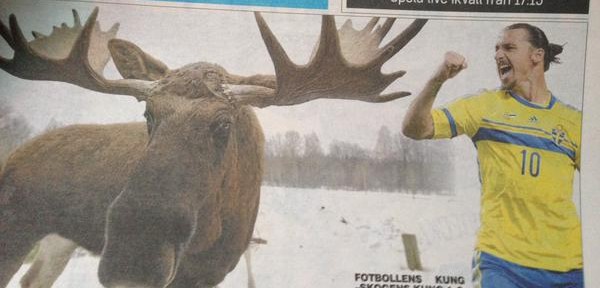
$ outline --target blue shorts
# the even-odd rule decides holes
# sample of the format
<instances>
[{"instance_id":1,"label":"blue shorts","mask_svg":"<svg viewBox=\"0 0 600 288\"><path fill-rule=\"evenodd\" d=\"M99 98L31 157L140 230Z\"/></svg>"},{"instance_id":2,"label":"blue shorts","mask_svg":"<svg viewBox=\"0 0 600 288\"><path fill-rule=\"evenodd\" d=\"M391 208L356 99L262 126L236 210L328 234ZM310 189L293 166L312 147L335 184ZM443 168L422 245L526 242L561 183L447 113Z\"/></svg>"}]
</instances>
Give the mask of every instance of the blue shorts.
<instances>
[{"instance_id":1,"label":"blue shorts","mask_svg":"<svg viewBox=\"0 0 600 288\"><path fill-rule=\"evenodd\" d=\"M547 288L551 287L570 288L584 288L583 269L577 269L566 272L557 272L548 270L525 267L502 259L484 252L476 252L473 261L473 288Z\"/></svg>"}]
</instances>

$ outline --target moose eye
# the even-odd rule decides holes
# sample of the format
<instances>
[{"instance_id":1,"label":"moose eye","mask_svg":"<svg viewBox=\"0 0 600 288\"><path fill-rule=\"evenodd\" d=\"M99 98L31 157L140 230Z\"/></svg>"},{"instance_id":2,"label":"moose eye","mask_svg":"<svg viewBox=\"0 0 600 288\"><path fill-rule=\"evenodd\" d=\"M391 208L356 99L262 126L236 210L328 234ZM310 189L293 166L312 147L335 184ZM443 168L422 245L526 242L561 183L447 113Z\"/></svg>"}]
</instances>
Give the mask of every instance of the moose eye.
<instances>
[{"instance_id":1,"label":"moose eye","mask_svg":"<svg viewBox=\"0 0 600 288\"><path fill-rule=\"evenodd\" d=\"M227 119L219 119L221 120L215 122L212 127L213 137L215 141L216 146L220 148L224 148L227 144L230 133L231 125L231 120Z\"/></svg>"},{"instance_id":2,"label":"moose eye","mask_svg":"<svg viewBox=\"0 0 600 288\"><path fill-rule=\"evenodd\" d=\"M153 115L147 110L144 112L144 116L146 119L148 134L150 135L155 122Z\"/></svg>"},{"instance_id":3,"label":"moose eye","mask_svg":"<svg viewBox=\"0 0 600 288\"><path fill-rule=\"evenodd\" d=\"M219 74L215 71L207 71L204 76L207 80L213 80L217 81L220 80Z\"/></svg>"},{"instance_id":4,"label":"moose eye","mask_svg":"<svg viewBox=\"0 0 600 288\"><path fill-rule=\"evenodd\" d=\"M146 120L150 121L152 118L152 117L151 113L146 110L144 113L144 118L145 116Z\"/></svg>"}]
</instances>

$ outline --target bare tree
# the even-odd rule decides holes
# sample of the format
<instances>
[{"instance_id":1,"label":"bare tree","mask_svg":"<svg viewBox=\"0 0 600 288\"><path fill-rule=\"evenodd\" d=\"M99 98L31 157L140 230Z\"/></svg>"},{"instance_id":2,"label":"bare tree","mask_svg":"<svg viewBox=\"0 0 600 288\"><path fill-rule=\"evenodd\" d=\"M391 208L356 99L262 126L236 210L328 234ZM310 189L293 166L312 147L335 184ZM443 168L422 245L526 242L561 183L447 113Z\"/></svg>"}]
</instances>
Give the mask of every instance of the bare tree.
<instances>
[{"instance_id":1,"label":"bare tree","mask_svg":"<svg viewBox=\"0 0 600 288\"><path fill-rule=\"evenodd\" d=\"M375 147L374 152L376 159L384 159L388 158L388 159L393 157L393 140L391 132L387 126L383 125L379 130Z\"/></svg>"},{"instance_id":2,"label":"bare tree","mask_svg":"<svg viewBox=\"0 0 600 288\"><path fill-rule=\"evenodd\" d=\"M324 184L324 180L326 176L326 172L324 168L325 156L318 136L314 132L304 136L304 151L302 159L301 173L301 177L304 187L308 187L313 188L321 186Z\"/></svg>"},{"instance_id":3,"label":"bare tree","mask_svg":"<svg viewBox=\"0 0 600 288\"><path fill-rule=\"evenodd\" d=\"M11 107L4 102L0 102L0 168L12 150L13 150L31 135L31 129L24 118L13 111Z\"/></svg>"}]
</instances>

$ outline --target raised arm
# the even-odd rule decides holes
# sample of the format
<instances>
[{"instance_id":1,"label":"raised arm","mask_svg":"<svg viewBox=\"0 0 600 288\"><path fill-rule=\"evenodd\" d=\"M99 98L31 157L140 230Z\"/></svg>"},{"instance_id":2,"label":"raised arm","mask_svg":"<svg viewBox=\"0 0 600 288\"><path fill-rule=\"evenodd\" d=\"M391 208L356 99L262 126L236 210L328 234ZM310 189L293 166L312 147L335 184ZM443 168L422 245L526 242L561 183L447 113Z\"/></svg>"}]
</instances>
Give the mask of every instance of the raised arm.
<instances>
[{"instance_id":1,"label":"raised arm","mask_svg":"<svg viewBox=\"0 0 600 288\"><path fill-rule=\"evenodd\" d=\"M467 67L466 59L461 55L455 52L447 52L444 57L444 60L433 76L429 79L422 90L411 103L403 121L403 134L408 137L415 140L428 139L432 138L434 134L434 126L431 114L433 103L441 87L445 81L455 76L461 71Z\"/></svg>"}]
</instances>

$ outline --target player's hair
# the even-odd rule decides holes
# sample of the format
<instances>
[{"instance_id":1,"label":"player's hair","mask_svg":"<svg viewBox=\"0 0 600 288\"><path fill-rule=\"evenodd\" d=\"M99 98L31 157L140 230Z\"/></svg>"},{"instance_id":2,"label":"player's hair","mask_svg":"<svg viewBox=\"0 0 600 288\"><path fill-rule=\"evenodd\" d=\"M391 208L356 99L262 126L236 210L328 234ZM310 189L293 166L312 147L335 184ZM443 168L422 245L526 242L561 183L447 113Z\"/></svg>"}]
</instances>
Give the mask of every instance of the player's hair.
<instances>
[{"instance_id":1,"label":"player's hair","mask_svg":"<svg viewBox=\"0 0 600 288\"><path fill-rule=\"evenodd\" d=\"M544 71L547 71L549 69L550 63L561 63L559 58L556 56L563 52L563 45L554 44L549 42L544 32L539 28L530 24L524 23L516 23L506 27L505 30L524 29L528 32L529 38L528 40L532 46L536 48L540 48L544 50Z\"/></svg>"}]
</instances>

